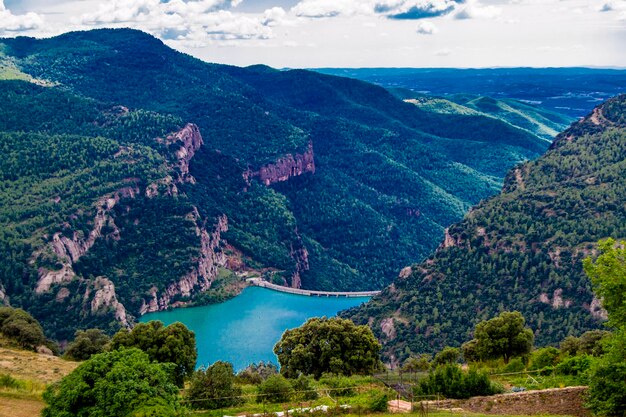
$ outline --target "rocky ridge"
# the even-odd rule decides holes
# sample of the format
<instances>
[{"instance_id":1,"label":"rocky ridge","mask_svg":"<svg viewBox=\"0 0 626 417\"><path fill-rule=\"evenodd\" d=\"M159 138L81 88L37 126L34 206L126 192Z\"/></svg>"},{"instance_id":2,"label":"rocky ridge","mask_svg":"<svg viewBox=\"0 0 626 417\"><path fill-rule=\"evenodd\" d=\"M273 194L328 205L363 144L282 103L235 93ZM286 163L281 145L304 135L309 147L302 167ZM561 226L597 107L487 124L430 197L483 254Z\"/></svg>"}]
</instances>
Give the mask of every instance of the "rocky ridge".
<instances>
[{"instance_id":1,"label":"rocky ridge","mask_svg":"<svg viewBox=\"0 0 626 417\"><path fill-rule=\"evenodd\" d=\"M248 184L251 178L258 178L261 182L267 186L279 182L287 181L290 178L301 175L305 173L315 173L315 160L312 141L309 141L306 151L301 154L297 153L295 155L288 154L278 159L273 163L262 166L259 170L255 171L248 169L242 174L244 179Z\"/></svg>"}]
</instances>

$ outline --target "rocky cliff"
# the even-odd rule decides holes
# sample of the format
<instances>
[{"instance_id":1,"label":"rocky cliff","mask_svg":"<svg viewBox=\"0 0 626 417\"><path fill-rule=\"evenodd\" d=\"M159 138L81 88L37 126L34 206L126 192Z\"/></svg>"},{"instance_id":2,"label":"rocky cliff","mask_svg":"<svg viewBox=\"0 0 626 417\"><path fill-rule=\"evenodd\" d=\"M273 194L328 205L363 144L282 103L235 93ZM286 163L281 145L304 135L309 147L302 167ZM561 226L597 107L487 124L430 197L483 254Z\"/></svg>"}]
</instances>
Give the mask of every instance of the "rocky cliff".
<instances>
[{"instance_id":1,"label":"rocky cliff","mask_svg":"<svg viewBox=\"0 0 626 417\"><path fill-rule=\"evenodd\" d=\"M262 166L259 170L255 171L249 169L242 174L244 179L247 183L253 178L257 178L264 184L268 186L274 183L286 181L290 178L301 175L305 173L315 173L315 161L312 141L310 141L305 152L301 154L288 154L278 159L273 163Z\"/></svg>"},{"instance_id":2,"label":"rocky cliff","mask_svg":"<svg viewBox=\"0 0 626 417\"><path fill-rule=\"evenodd\" d=\"M119 239L119 231L109 213L123 198L134 198L140 191L137 185L122 188L104 197L100 198L96 204L96 214L92 221L93 227L86 237L82 236L80 232L74 231L54 233L51 241L43 250L51 250L57 258L61 265L60 269L50 269L42 266L38 270L39 278L34 292L39 294L49 291L52 285L72 281L76 276L72 265L92 247L97 239L103 237L102 232L106 225L112 231L107 234L106 238ZM37 257L43 253L39 251L34 254L32 262L36 262Z\"/></svg>"},{"instance_id":3,"label":"rocky cliff","mask_svg":"<svg viewBox=\"0 0 626 417\"><path fill-rule=\"evenodd\" d=\"M213 230L209 233L205 227L197 226L197 232L201 249L199 258L195 260L195 264L192 270L178 281L170 284L165 290L159 293L158 287L152 287L148 299L144 300L139 312L142 315L149 312L164 310L172 305L171 300L177 296L189 297L198 292L208 290L218 273L218 268L226 266L228 259L220 247L225 243L222 238L222 234L228 230L228 218L223 215L218 218ZM200 220L197 208L191 215L196 222Z\"/></svg>"}]
</instances>

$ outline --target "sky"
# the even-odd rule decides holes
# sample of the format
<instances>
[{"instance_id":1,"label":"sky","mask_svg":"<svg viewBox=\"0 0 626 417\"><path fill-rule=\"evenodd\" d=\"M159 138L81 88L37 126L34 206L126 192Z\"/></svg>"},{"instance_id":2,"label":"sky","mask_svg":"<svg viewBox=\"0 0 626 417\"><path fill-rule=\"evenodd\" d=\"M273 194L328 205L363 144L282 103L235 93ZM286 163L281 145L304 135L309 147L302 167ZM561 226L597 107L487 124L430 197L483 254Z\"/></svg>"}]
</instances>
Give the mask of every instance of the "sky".
<instances>
[{"instance_id":1,"label":"sky","mask_svg":"<svg viewBox=\"0 0 626 417\"><path fill-rule=\"evenodd\" d=\"M161 39L171 47L210 62L238 65L266 64L278 68L363 67L538 67L588 66L597 67L626 67L626 0L0 0L0 37L27 36L48 37L69 31L109 27L130 27L145 31Z\"/></svg>"}]
</instances>

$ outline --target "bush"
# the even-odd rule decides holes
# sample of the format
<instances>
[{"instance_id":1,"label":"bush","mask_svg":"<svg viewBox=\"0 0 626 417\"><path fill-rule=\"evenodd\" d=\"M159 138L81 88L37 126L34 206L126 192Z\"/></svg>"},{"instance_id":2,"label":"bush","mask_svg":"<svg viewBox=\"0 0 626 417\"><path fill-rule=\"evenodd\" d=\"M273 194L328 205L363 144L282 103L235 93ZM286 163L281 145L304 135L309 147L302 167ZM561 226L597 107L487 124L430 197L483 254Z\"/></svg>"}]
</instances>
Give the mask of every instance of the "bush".
<instances>
[{"instance_id":1,"label":"bush","mask_svg":"<svg viewBox=\"0 0 626 417\"><path fill-rule=\"evenodd\" d=\"M313 378L309 376L301 375L298 378L291 381L292 386L295 392L295 396L297 400L306 401L310 400L314 400L318 398L318 394L312 384Z\"/></svg>"},{"instance_id":2,"label":"bush","mask_svg":"<svg viewBox=\"0 0 626 417\"><path fill-rule=\"evenodd\" d=\"M389 396L386 392L378 390L370 391L370 397L368 401L367 407L368 411L373 412L386 412L388 407Z\"/></svg>"},{"instance_id":3,"label":"bush","mask_svg":"<svg viewBox=\"0 0 626 417\"><path fill-rule=\"evenodd\" d=\"M578 376L583 375L588 372L592 362L592 357L588 355L580 355L578 356L568 357L556 366L556 373L563 375Z\"/></svg>"},{"instance_id":4,"label":"bush","mask_svg":"<svg viewBox=\"0 0 626 417\"><path fill-rule=\"evenodd\" d=\"M552 347L547 347L538 349L531 354L531 363L530 370L536 370L554 366L558 364L560 360L560 352L558 348Z\"/></svg>"},{"instance_id":5,"label":"bush","mask_svg":"<svg viewBox=\"0 0 626 417\"><path fill-rule=\"evenodd\" d=\"M524 371L526 367L521 357L517 357L513 359L501 370L505 373L512 373Z\"/></svg>"},{"instance_id":6,"label":"bush","mask_svg":"<svg viewBox=\"0 0 626 417\"><path fill-rule=\"evenodd\" d=\"M326 374L319 379L321 384L331 389L331 396L346 397L353 396L356 394L354 389L355 385L354 381L347 377L328 374Z\"/></svg>"},{"instance_id":7,"label":"bush","mask_svg":"<svg viewBox=\"0 0 626 417\"><path fill-rule=\"evenodd\" d=\"M240 387L234 385L235 377L232 364L220 361L218 361L205 370L201 369L195 372L192 376L189 389L186 394L192 408L201 409L218 409L232 406L242 403L241 397L242 391Z\"/></svg>"},{"instance_id":8,"label":"bush","mask_svg":"<svg viewBox=\"0 0 626 417\"><path fill-rule=\"evenodd\" d=\"M289 381L281 375L279 374L268 377L263 383L258 386L258 391L257 402L260 403L264 402L273 403L281 403L288 402L291 400L293 393L293 388Z\"/></svg>"},{"instance_id":9,"label":"bush","mask_svg":"<svg viewBox=\"0 0 626 417\"><path fill-rule=\"evenodd\" d=\"M0 374L0 387L5 388L17 389L24 388L24 383L18 380L7 374Z\"/></svg>"},{"instance_id":10,"label":"bush","mask_svg":"<svg viewBox=\"0 0 626 417\"><path fill-rule=\"evenodd\" d=\"M502 392L502 388L490 381L486 373L472 369L468 372L463 372L459 365L453 364L449 364L440 367L430 373L428 377L421 381L414 391L416 396L434 395L440 394L447 398L464 399L474 396L485 395L491 395Z\"/></svg>"}]
</instances>

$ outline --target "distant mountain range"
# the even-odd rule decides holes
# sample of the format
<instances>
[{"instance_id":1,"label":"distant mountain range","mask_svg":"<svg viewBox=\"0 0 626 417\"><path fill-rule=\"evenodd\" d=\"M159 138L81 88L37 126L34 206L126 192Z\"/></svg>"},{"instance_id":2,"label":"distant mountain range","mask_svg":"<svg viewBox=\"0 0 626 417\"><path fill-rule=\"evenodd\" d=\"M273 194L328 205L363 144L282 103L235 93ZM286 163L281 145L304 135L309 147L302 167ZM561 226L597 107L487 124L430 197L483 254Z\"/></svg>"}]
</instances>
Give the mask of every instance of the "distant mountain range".
<instances>
[{"instance_id":1,"label":"distant mountain range","mask_svg":"<svg viewBox=\"0 0 626 417\"><path fill-rule=\"evenodd\" d=\"M399 279L368 303L344 314L360 323L369 323L383 342L386 359L396 363L412 353L432 352L446 345L456 346L471 339L470 333L477 322L493 317L502 311L521 310L540 345L558 342L568 335L575 335L598 325L606 318L599 301L592 293L589 281L582 269L582 259L595 253L598 240L610 237L624 239L626 235L626 94L606 102L558 136L545 155L534 161L521 164L508 172L502 193L472 208L462 221L449 226L437 251L426 260L403 270Z\"/></svg>"},{"instance_id":2,"label":"distant mountain range","mask_svg":"<svg viewBox=\"0 0 626 417\"><path fill-rule=\"evenodd\" d=\"M458 94L470 94L486 96L498 99L507 98L522 100L545 109L556 111L574 117L583 117L600 103L609 98L626 92L626 69L566 68L510 68L476 69L424 68L375 68L367 69L326 68L315 70L321 73L354 78L374 83L390 89L406 89L426 94L448 96Z\"/></svg>"},{"instance_id":3,"label":"distant mountain range","mask_svg":"<svg viewBox=\"0 0 626 417\"><path fill-rule=\"evenodd\" d=\"M552 134L562 129L572 118L514 101L467 96L445 100L411 96L404 101L383 88L365 82L300 70L279 71L263 66L243 68L209 64L177 52L145 33L123 29L68 33L51 39L16 38L0 40L0 145L2 149L0 201L0 297L7 303L26 308L42 322L50 336L68 339L77 327L98 326L112 331L143 313L211 299L204 294L225 274L262 275L273 282L303 288L333 290L379 289L391 282L403 266L420 261L437 247L447 226L460 219L471 206L499 191L506 171L522 161L535 158L548 148Z\"/></svg>"}]
</instances>

